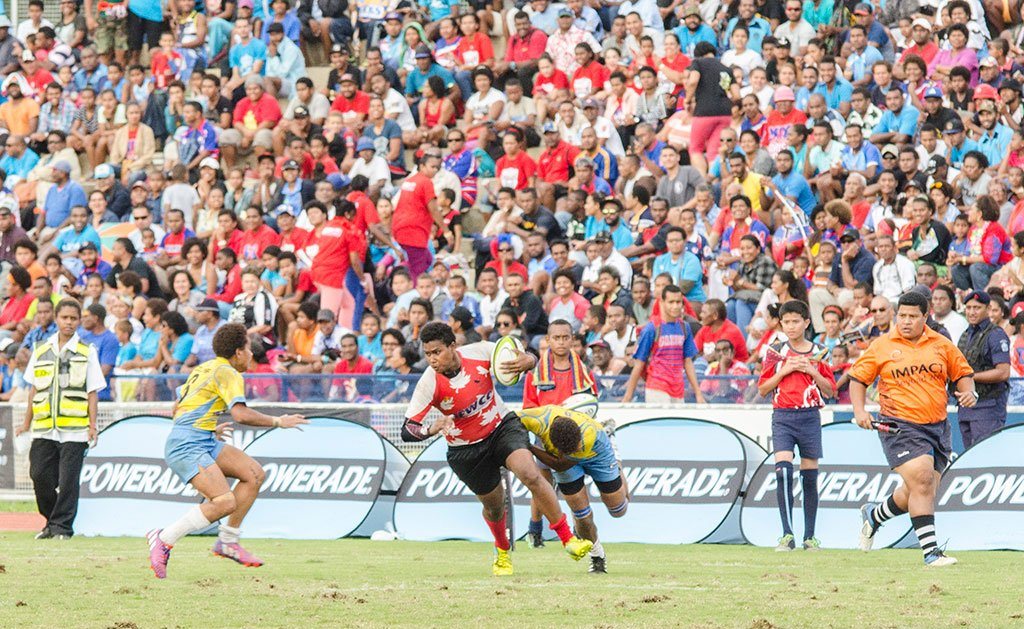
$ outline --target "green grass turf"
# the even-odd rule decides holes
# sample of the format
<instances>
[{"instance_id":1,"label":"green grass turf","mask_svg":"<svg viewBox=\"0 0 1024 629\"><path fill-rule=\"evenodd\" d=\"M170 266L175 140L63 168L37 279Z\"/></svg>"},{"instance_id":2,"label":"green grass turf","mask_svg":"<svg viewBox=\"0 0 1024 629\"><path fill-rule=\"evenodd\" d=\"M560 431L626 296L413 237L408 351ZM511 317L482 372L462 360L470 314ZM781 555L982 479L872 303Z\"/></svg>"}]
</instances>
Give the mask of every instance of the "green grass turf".
<instances>
[{"instance_id":1,"label":"green grass turf","mask_svg":"<svg viewBox=\"0 0 1024 629\"><path fill-rule=\"evenodd\" d=\"M609 545L609 575L588 575L586 560L573 564L553 542L539 551L522 546L514 553L515 577L498 579L490 575L491 550L487 544L458 542L424 543L347 540L316 542L249 540L248 547L268 562L263 568L245 568L208 553L212 538L187 538L173 550L167 581L156 581L149 569L144 539L74 539L67 541L34 541L29 533L0 534L0 627L360 627L690 627L986 627L1024 627L1024 590L1020 586L1022 555L1014 553L959 553L961 565L944 569L926 569L917 550L875 552L835 551L779 553L747 546L709 546Z\"/></svg>"},{"instance_id":2,"label":"green grass turf","mask_svg":"<svg viewBox=\"0 0 1024 629\"><path fill-rule=\"evenodd\" d=\"M0 513L9 512L16 512L20 513L29 512L35 513L37 510L35 500L17 500L15 501L0 501Z\"/></svg>"}]
</instances>

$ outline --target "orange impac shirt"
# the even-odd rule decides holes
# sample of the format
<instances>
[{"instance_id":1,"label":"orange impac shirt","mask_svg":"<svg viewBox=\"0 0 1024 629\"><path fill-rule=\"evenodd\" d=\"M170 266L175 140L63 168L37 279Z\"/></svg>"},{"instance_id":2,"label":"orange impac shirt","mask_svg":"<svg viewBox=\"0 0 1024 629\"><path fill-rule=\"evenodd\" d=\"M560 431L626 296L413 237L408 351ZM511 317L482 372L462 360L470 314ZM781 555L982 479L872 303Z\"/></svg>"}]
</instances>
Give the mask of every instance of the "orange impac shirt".
<instances>
[{"instance_id":1,"label":"orange impac shirt","mask_svg":"<svg viewBox=\"0 0 1024 629\"><path fill-rule=\"evenodd\" d=\"M882 414L913 423L928 424L944 421L947 417L947 384L974 374L963 354L950 340L927 327L921 337L912 342L902 337L895 325L889 333L875 339L855 363L849 373L851 378L869 387L878 377L879 381L878 392Z\"/></svg>"}]
</instances>

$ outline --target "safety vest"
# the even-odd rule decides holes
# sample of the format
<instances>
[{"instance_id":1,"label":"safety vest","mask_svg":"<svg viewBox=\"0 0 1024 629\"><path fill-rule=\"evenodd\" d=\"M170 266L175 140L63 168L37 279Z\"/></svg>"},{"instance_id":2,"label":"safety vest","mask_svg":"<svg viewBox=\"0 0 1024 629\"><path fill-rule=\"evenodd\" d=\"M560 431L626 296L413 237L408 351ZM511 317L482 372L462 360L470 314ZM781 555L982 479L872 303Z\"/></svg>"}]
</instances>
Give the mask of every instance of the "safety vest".
<instances>
[{"instance_id":1,"label":"safety vest","mask_svg":"<svg viewBox=\"0 0 1024 629\"><path fill-rule=\"evenodd\" d=\"M89 346L81 342L77 343L76 347L58 355L52 342L43 342L34 351L34 363L33 380L35 392L32 402L32 432L45 432L55 428L64 431L85 431L89 425L87 379Z\"/></svg>"}]
</instances>

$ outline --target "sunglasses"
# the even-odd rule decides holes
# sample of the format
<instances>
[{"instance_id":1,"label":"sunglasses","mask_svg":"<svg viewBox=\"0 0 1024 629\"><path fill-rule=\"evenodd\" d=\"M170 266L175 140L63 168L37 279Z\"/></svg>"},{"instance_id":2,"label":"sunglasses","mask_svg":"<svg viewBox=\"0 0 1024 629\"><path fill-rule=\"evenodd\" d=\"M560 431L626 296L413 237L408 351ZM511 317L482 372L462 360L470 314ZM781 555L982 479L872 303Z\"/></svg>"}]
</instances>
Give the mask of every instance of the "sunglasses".
<instances>
[{"instance_id":1,"label":"sunglasses","mask_svg":"<svg viewBox=\"0 0 1024 629\"><path fill-rule=\"evenodd\" d=\"M513 248L509 248L505 247L507 248L499 248L498 251L500 253L509 252L513 252Z\"/></svg>"},{"instance_id":2,"label":"sunglasses","mask_svg":"<svg viewBox=\"0 0 1024 629\"><path fill-rule=\"evenodd\" d=\"M617 214L618 210L614 208L606 208L601 210L603 215L612 215Z\"/></svg>"},{"instance_id":3,"label":"sunglasses","mask_svg":"<svg viewBox=\"0 0 1024 629\"><path fill-rule=\"evenodd\" d=\"M890 309L886 308L879 308L877 309L870 309L871 314L872 313L884 313L888 311Z\"/></svg>"},{"instance_id":4,"label":"sunglasses","mask_svg":"<svg viewBox=\"0 0 1024 629\"><path fill-rule=\"evenodd\" d=\"M512 327L514 323L510 322L497 322L497 327L501 328Z\"/></svg>"}]
</instances>

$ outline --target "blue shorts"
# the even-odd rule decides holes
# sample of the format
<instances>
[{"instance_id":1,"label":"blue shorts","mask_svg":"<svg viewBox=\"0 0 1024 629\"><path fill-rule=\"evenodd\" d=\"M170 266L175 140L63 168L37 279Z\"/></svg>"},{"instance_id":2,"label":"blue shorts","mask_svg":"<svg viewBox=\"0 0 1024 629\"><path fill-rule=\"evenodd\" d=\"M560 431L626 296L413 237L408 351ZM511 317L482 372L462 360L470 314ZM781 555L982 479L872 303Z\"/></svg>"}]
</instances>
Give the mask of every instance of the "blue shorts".
<instances>
[{"instance_id":1,"label":"blue shorts","mask_svg":"<svg viewBox=\"0 0 1024 629\"><path fill-rule=\"evenodd\" d=\"M210 431L200 430L186 426L175 425L167 439L165 447L165 459L168 465L183 482L187 483L203 469L215 464L217 457L224 447L224 443L217 440L214 432Z\"/></svg>"},{"instance_id":2,"label":"blue shorts","mask_svg":"<svg viewBox=\"0 0 1024 629\"><path fill-rule=\"evenodd\" d=\"M566 484L577 480L585 475L590 476L595 482L604 483L613 481L621 476L620 468L611 443L606 434L602 431L594 445L595 456L588 459L578 461L574 466L564 471L553 471L554 479L560 484Z\"/></svg>"},{"instance_id":3,"label":"blue shorts","mask_svg":"<svg viewBox=\"0 0 1024 629\"><path fill-rule=\"evenodd\" d=\"M772 443L774 452L785 451L793 452L798 448L800 457L808 459L820 459L823 455L820 412L818 408L796 409L786 409L778 408L773 411L772 424Z\"/></svg>"},{"instance_id":4,"label":"blue shorts","mask_svg":"<svg viewBox=\"0 0 1024 629\"><path fill-rule=\"evenodd\" d=\"M936 423L924 424L915 423L879 414L879 420L895 422L902 432L896 433L877 432L889 466L894 469L911 460L921 456L933 456L933 470L942 473L950 463L952 450L951 441L951 430L949 422L945 420Z\"/></svg>"}]
</instances>

